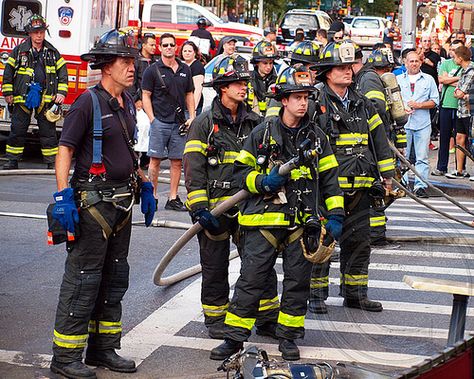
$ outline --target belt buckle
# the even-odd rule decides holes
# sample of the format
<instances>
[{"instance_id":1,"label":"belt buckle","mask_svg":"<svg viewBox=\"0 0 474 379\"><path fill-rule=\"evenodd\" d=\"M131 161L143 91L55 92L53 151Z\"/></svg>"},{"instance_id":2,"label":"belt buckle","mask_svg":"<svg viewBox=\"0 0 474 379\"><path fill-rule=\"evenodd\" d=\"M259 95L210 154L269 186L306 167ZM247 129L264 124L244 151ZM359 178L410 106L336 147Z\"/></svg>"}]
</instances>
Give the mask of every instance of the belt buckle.
<instances>
[{"instance_id":1,"label":"belt buckle","mask_svg":"<svg viewBox=\"0 0 474 379\"><path fill-rule=\"evenodd\" d=\"M225 189L231 189L231 182L222 182L222 188Z\"/></svg>"},{"instance_id":2,"label":"belt buckle","mask_svg":"<svg viewBox=\"0 0 474 379\"><path fill-rule=\"evenodd\" d=\"M345 149L345 153L346 155L350 155L353 154L354 150L354 148L352 147L346 147Z\"/></svg>"}]
</instances>

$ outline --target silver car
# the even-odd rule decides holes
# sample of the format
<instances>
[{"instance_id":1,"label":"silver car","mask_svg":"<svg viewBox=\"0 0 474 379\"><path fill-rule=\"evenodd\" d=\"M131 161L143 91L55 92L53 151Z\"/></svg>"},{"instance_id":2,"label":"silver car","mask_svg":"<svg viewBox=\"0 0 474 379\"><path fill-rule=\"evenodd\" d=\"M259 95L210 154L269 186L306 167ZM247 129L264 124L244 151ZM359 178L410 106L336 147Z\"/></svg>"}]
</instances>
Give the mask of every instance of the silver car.
<instances>
[{"instance_id":1,"label":"silver car","mask_svg":"<svg viewBox=\"0 0 474 379\"><path fill-rule=\"evenodd\" d=\"M383 42L383 38L385 27L386 29L387 20L383 18L379 17L363 16L357 16L352 20L349 32L350 38L361 47L371 47L377 43Z\"/></svg>"}]
</instances>

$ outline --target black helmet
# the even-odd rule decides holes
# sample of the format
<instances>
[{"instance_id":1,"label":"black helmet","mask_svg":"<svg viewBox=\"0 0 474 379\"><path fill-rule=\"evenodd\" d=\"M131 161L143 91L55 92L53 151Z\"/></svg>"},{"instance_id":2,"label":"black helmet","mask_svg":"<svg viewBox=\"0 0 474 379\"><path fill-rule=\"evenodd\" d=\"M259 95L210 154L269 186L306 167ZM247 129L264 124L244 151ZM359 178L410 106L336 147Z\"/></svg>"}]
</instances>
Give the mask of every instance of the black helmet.
<instances>
[{"instance_id":1,"label":"black helmet","mask_svg":"<svg viewBox=\"0 0 474 379\"><path fill-rule=\"evenodd\" d=\"M393 66L395 62L394 61L393 54L390 48L382 48L381 49L375 50L371 53L367 59L367 64L371 66L372 67L379 68L383 68Z\"/></svg>"},{"instance_id":2,"label":"black helmet","mask_svg":"<svg viewBox=\"0 0 474 379\"><path fill-rule=\"evenodd\" d=\"M317 78L319 79L324 76L324 74L335 66L339 66L356 63L356 58L355 56L357 45L351 42L344 41L340 42L331 42L327 44L321 53L319 62L310 68L317 71Z\"/></svg>"},{"instance_id":3,"label":"black helmet","mask_svg":"<svg viewBox=\"0 0 474 379\"><path fill-rule=\"evenodd\" d=\"M354 45L355 47L355 59L361 59L363 58L363 54L362 50L359 45L354 42L353 40L349 39L345 39L340 43L350 43Z\"/></svg>"},{"instance_id":4,"label":"black helmet","mask_svg":"<svg viewBox=\"0 0 474 379\"><path fill-rule=\"evenodd\" d=\"M302 63L308 63L312 64L316 63L319 59L320 51L320 46L316 42L312 41L302 41L295 47L290 56L291 60L291 64Z\"/></svg>"},{"instance_id":5,"label":"black helmet","mask_svg":"<svg viewBox=\"0 0 474 379\"><path fill-rule=\"evenodd\" d=\"M258 43L257 43L253 49L252 56L250 63L254 64L255 63L262 60L270 59L274 60L279 58L279 54L276 50L276 48L271 42L267 41L262 41Z\"/></svg>"},{"instance_id":6,"label":"black helmet","mask_svg":"<svg viewBox=\"0 0 474 379\"><path fill-rule=\"evenodd\" d=\"M28 33L36 31L45 30L49 27L46 23L46 19L39 14L35 14L30 17L26 26L25 27L25 31Z\"/></svg>"},{"instance_id":7,"label":"black helmet","mask_svg":"<svg viewBox=\"0 0 474 379\"><path fill-rule=\"evenodd\" d=\"M207 27L208 25L207 19L203 17L200 17L197 21L196 23L198 27L203 28Z\"/></svg>"},{"instance_id":8,"label":"black helmet","mask_svg":"<svg viewBox=\"0 0 474 379\"><path fill-rule=\"evenodd\" d=\"M91 69L101 69L105 64L113 62L118 57L127 57L136 58L138 55L138 49L134 48L132 35L115 29L113 29L102 35L98 41L96 41L94 45L88 53L81 55L81 59L89 62Z\"/></svg>"},{"instance_id":9,"label":"black helmet","mask_svg":"<svg viewBox=\"0 0 474 379\"><path fill-rule=\"evenodd\" d=\"M274 92L273 96L277 101L281 100L284 96L292 93L303 92L311 92L314 90L313 81L311 77L311 73L307 67L300 63L292 66L288 67L281 72L276 81L274 88Z\"/></svg>"},{"instance_id":10,"label":"black helmet","mask_svg":"<svg viewBox=\"0 0 474 379\"><path fill-rule=\"evenodd\" d=\"M241 56L237 54L233 54L230 56L225 56L218 60L215 65L213 71L212 76L213 78L211 82L204 83L203 86L208 87L214 87L215 89L219 87L233 82L242 81L250 81L250 75L247 60Z\"/></svg>"}]
</instances>

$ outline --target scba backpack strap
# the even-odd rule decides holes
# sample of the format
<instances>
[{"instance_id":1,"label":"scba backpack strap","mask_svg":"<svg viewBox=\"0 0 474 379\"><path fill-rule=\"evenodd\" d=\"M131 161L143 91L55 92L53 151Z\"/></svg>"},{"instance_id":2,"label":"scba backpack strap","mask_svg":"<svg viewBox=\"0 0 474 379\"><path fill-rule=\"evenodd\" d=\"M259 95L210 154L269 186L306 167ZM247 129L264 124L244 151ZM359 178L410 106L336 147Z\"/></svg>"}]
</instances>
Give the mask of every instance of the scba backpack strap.
<instances>
[{"instance_id":1,"label":"scba backpack strap","mask_svg":"<svg viewBox=\"0 0 474 379\"><path fill-rule=\"evenodd\" d=\"M93 105L93 158L91 166L89 170L89 181L93 181L94 177L99 177L103 180L105 180L106 169L103 163L102 154L102 144L103 136L102 119L102 115L99 101L97 95L93 89L90 89L89 92L90 93Z\"/></svg>"}]
</instances>

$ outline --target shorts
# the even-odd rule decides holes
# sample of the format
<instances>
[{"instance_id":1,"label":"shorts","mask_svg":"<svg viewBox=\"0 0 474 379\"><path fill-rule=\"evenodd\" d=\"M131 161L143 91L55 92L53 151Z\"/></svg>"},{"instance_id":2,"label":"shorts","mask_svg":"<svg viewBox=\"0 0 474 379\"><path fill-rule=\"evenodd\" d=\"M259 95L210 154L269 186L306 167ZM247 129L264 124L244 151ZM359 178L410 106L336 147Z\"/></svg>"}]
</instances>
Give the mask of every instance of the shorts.
<instances>
[{"instance_id":1,"label":"shorts","mask_svg":"<svg viewBox=\"0 0 474 379\"><path fill-rule=\"evenodd\" d=\"M456 133L467 135L469 134L470 121L470 117L465 117L461 118L457 118L456 123Z\"/></svg>"},{"instance_id":2,"label":"shorts","mask_svg":"<svg viewBox=\"0 0 474 379\"><path fill-rule=\"evenodd\" d=\"M179 125L176 123L165 123L155 118L150 126L149 139L149 145L147 155L154 158L164 159L164 158L181 160L183 156L186 139L186 136L180 136L178 130Z\"/></svg>"}]
</instances>

